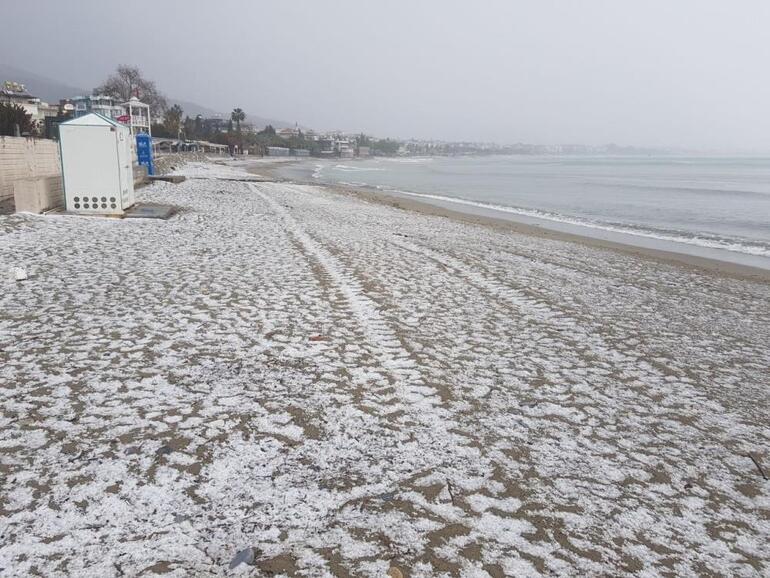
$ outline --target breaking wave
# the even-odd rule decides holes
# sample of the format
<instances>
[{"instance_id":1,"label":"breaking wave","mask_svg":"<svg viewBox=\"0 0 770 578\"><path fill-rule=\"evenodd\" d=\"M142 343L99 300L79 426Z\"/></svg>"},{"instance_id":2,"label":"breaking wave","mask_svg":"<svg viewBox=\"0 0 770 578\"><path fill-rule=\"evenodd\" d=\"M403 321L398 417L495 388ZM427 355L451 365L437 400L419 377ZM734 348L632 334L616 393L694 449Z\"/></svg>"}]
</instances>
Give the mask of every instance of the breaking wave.
<instances>
[{"instance_id":1,"label":"breaking wave","mask_svg":"<svg viewBox=\"0 0 770 578\"><path fill-rule=\"evenodd\" d=\"M383 187L377 187L378 189L412 197L433 200L478 208L566 224L653 239L680 243L713 249L717 249L763 257L770 257L770 245L761 242L744 239L702 234L694 235L679 231L667 230L660 230L622 223L609 223L575 217L547 211L481 202L466 199L435 194L410 192Z\"/></svg>"}]
</instances>

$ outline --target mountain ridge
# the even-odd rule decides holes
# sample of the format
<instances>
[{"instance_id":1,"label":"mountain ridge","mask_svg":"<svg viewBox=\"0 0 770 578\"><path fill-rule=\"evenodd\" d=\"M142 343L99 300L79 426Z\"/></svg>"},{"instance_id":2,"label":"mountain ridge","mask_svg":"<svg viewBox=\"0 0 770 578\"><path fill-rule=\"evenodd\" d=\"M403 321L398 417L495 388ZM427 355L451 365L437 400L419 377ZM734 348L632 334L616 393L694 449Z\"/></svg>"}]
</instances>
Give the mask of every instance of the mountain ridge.
<instances>
[{"instance_id":1,"label":"mountain ridge","mask_svg":"<svg viewBox=\"0 0 770 578\"><path fill-rule=\"evenodd\" d=\"M0 83L7 80L21 83L25 85L30 94L52 104L57 103L60 99L91 94L91 90L80 87L27 70L5 64L0 63ZM185 115L193 117L199 114L205 117L213 117L220 116L225 119L229 117L229 112L222 112L197 103L167 96L168 105L178 104L183 110ZM295 125L292 123L251 114L245 108L247 116L246 122L258 128L270 124L277 128L290 127Z\"/></svg>"}]
</instances>

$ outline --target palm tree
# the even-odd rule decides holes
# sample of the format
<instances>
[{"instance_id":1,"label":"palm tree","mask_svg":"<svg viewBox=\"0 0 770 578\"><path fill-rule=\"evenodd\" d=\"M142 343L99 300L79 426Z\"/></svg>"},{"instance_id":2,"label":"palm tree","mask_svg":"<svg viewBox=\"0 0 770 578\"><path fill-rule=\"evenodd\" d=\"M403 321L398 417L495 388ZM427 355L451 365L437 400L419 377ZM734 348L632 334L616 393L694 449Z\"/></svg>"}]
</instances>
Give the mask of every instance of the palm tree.
<instances>
[{"instance_id":1,"label":"palm tree","mask_svg":"<svg viewBox=\"0 0 770 578\"><path fill-rule=\"evenodd\" d=\"M236 123L236 130L238 137L238 141L241 153L243 149L243 140L241 134L240 122L245 120L246 116L242 109L238 108L234 108L231 114L231 121Z\"/></svg>"},{"instance_id":2,"label":"palm tree","mask_svg":"<svg viewBox=\"0 0 770 578\"><path fill-rule=\"evenodd\" d=\"M236 125L236 131L240 134L240 122L245 120L246 116L243 110L239 108L234 108L231 114L231 119Z\"/></svg>"}]
</instances>

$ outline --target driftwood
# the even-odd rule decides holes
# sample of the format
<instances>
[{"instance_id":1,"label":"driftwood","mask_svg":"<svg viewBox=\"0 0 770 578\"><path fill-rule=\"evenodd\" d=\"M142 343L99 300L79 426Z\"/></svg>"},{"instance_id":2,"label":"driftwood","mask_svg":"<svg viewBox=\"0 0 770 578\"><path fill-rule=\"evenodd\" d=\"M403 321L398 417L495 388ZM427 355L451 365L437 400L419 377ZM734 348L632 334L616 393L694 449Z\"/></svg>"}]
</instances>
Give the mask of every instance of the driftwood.
<instances>
[{"instance_id":1,"label":"driftwood","mask_svg":"<svg viewBox=\"0 0 770 578\"><path fill-rule=\"evenodd\" d=\"M754 464L759 472L762 476L764 480L768 480L768 479L765 473L757 459L751 454L749 453L750 454L746 454L746 455Z\"/></svg>"}]
</instances>

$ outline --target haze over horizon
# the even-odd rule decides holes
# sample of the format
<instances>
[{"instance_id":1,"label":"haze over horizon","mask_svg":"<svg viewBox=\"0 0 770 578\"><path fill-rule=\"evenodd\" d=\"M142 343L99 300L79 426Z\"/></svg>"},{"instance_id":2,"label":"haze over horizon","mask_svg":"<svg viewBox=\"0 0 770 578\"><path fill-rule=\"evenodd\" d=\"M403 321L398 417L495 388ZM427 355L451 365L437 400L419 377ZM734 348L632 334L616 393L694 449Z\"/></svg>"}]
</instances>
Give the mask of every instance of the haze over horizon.
<instances>
[{"instance_id":1,"label":"haze over horizon","mask_svg":"<svg viewBox=\"0 0 770 578\"><path fill-rule=\"evenodd\" d=\"M215 4L198 1L155 3L137 0L128 6L87 0L78 3L78 11L65 3L43 0L33 4L14 2L3 7L5 21L20 24L5 27L0 42L2 62L87 89L99 84L121 63L137 65L166 95L225 111L237 106L254 115L282 119L322 130L362 131L384 137L512 142L606 144L770 152L770 76L765 73L770 56L770 1L748 0L732 3L711 0L653 1L640 3L588 0L581 2L487 0L474 3L430 0L373 4L348 0L260 4L233 0Z\"/></svg>"}]
</instances>

